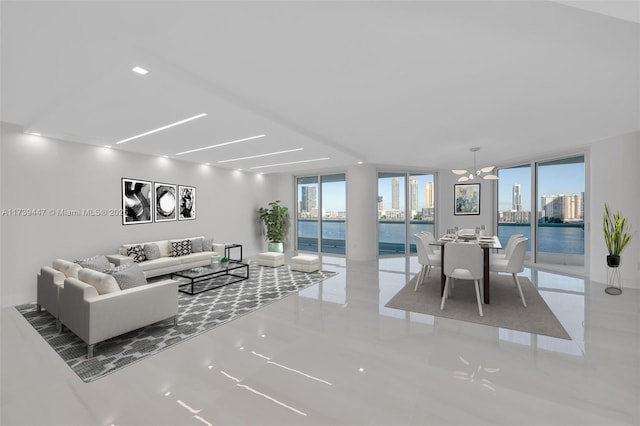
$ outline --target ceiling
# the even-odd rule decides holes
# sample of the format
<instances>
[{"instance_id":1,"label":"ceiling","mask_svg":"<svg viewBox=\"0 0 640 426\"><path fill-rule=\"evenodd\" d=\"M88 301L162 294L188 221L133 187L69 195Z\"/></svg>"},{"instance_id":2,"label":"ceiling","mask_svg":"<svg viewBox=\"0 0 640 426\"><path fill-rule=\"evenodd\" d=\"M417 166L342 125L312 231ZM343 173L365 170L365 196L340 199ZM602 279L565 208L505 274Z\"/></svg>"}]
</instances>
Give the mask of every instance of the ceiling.
<instances>
[{"instance_id":1,"label":"ceiling","mask_svg":"<svg viewBox=\"0 0 640 426\"><path fill-rule=\"evenodd\" d=\"M89 144L256 172L295 172L346 167L358 163L426 169L468 168L473 160L469 148L479 146L478 165L507 165L524 159L581 149L593 141L640 130L640 2L609 2L489 1L359 2L355 1L309 2L216 2L210 1L182 2L42 2L2 1L1 57L2 121L24 126L24 131ZM203 113L205 117L121 144L116 142ZM177 153L260 135L267 136L181 155ZM291 152L226 162L221 161L297 149ZM151 71L145 77L131 72L135 65ZM305 163L260 167L300 161Z\"/></svg>"}]
</instances>

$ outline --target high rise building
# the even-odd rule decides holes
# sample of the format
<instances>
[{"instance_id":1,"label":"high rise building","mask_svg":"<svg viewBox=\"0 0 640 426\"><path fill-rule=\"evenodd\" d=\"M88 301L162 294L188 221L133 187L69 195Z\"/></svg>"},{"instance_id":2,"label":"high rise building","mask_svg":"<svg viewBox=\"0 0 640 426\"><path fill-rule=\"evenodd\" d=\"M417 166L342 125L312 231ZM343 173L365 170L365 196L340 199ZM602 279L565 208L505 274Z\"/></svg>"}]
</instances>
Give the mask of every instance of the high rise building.
<instances>
[{"instance_id":1,"label":"high rise building","mask_svg":"<svg viewBox=\"0 0 640 426\"><path fill-rule=\"evenodd\" d=\"M516 183L517 184L513 184L512 191L512 210L515 211L521 211L522 209L521 194L521 185Z\"/></svg>"},{"instance_id":2,"label":"high rise building","mask_svg":"<svg viewBox=\"0 0 640 426\"><path fill-rule=\"evenodd\" d=\"M301 191L301 200L300 211L303 213L310 213L315 210L317 212L317 186L302 186Z\"/></svg>"},{"instance_id":3,"label":"high rise building","mask_svg":"<svg viewBox=\"0 0 640 426\"><path fill-rule=\"evenodd\" d=\"M384 212L384 201L383 196L378 196L377 205L378 203L378 212Z\"/></svg>"},{"instance_id":4,"label":"high rise building","mask_svg":"<svg viewBox=\"0 0 640 426\"><path fill-rule=\"evenodd\" d=\"M581 195L573 194L568 195L564 194L557 195L543 195L541 198L541 209L545 214L542 216L557 218L567 221L574 221L584 219L583 212L583 198Z\"/></svg>"},{"instance_id":5,"label":"high rise building","mask_svg":"<svg viewBox=\"0 0 640 426\"><path fill-rule=\"evenodd\" d=\"M393 177L392 180L392 210L399 210L400 206L399 198L400 194L400 190L399 179L398 177Z\"/></svg>"},{"instance_id":6,"label":"high rise building","mask_svg":"<svg viewBox=\"0 0 640 426\"><path fill-rule=\"evenodd\" d=\"M433 209L434 207L434 187L433 182L427 182L425 188L425 207L428 209Z\"/></svg>"},{"instance_id":7,"label":"high rise building","mask_svg":"<svg viewBox=\"0 0 640 426\"><path fill-rule=\"evenodd\" d=\"M409 205L412 218L418 211L418 183L417 178L413 177L409 177Z\"/></svg>"}]
</instances>

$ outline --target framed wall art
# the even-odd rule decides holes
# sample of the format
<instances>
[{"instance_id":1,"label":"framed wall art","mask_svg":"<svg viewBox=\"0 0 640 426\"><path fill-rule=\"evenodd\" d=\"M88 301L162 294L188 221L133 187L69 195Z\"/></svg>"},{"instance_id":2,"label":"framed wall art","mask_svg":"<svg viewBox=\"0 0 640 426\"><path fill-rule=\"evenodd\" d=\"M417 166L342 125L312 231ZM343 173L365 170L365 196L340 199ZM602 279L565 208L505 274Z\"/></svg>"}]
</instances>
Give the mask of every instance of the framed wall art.
<instances>
[{"instance_id":1,"label":"framed wall art","mask_svg":"<svg viewBox=\"0 0 640 426\"><path fill-rule=\"evenodd\" d=\"M152 182L127 178L121 178L122 188L122 195L123 225L139 224L152 222Z\"/></svg>"},{"instance_id":2,"label":"framed wall art","mask_svg":"<svg viewBox=\"0 0 640 426\"><path fill-rule=\"evenodd\" d=\"M474 184L454 184L454 215L480 215L480 186L479 182Z\"/></svg>"},{"instance_id":3,"label":"framed wall art","mask_svg":"<svg viewBox=\"0 0 640 426\"><path fill-rule=\"evenodd\" d=\"M155 212L155 222L175 221L177 218L177 202L176 185L164 183L156 182L154 184Z\"/></svg>"},{"instance_id":4,"label":"framed wall art","mask_svg":"<svg viewBox=\"0 0 640 426\"><path fill-rule=\"evenodd\" d=\"M178 200L179 220L192 220L196 219L196 187L184 186L180 185L178 193L179 195Z\"/></svg>"}]
</instances>

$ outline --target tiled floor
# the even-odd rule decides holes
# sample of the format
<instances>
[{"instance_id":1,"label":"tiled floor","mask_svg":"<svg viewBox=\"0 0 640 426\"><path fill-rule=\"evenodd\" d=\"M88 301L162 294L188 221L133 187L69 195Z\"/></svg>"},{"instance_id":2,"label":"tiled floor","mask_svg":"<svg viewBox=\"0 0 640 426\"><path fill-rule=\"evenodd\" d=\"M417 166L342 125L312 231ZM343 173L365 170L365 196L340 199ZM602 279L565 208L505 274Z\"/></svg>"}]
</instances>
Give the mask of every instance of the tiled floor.
<instances>
[{"instance_id":1,"label":"tiled floor","mask_svg":"<svg viewBox=\"0 0 640 426\"><path fill-rule=\"evenodd\" d=\"M605 296L603 285L578 278L529 269L525 271L574 340L569 341L384 308L385 303L419 270L415 258L394 258L371 262L348 262L342 258L325 256L323 268L340 272L337 276L92 383L83 383L12 308L2 309L1 425L225 425L323 425L480 424L571 425L640 424L640 290L625 290L622 296Z\"/></svg>"}]
</instances>

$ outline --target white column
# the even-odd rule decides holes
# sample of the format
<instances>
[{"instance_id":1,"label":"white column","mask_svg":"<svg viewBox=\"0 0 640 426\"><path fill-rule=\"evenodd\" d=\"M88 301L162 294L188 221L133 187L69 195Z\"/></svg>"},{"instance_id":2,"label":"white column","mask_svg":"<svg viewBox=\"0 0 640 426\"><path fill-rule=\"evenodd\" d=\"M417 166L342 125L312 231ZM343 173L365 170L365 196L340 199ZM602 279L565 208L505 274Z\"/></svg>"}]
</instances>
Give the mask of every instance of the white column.
<instances>
[{"instance_id":1,"label":"white column","mask_svg":"<svg viewBox=\"0 0 640 426\"><path fill-rule=\"evenodd\" d=\"M348 168L347 183L347 258L351 260L375 260L377 256L377 174L375 166L363 165L356 165Z\"/></svg>"}]
</instances>

